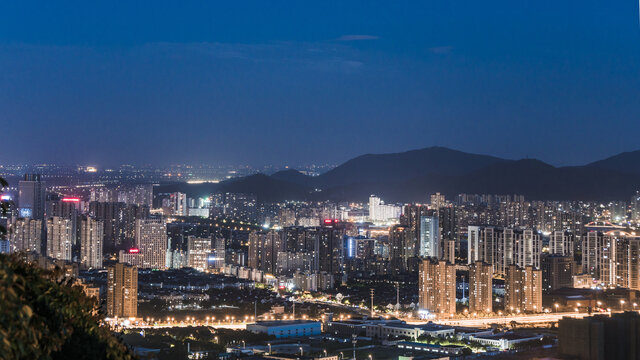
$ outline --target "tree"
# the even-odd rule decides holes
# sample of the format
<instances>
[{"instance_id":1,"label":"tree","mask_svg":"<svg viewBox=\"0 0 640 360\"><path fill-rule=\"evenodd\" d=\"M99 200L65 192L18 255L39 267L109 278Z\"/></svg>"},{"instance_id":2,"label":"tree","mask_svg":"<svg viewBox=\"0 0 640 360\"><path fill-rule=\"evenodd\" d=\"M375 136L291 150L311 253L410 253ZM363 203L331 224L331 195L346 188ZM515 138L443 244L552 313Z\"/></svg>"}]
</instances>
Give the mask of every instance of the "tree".
<instances>
[{"instance_id":1,"label":"tree","mask_svg":"<svg viewBox=\"0 0 640 360\"><path fill-rule=\"evenodd\" d=\"M80 286L74 286L72 278L65 278L59 268L53 271L45 270L24 261L19 254L4 255L0 254L0 353L4 359L42 359L46 360L65 359L135 359L129 351L110 331L106 326L101 326L95 299L87 297Z\"/></svg>"}]
</instances>

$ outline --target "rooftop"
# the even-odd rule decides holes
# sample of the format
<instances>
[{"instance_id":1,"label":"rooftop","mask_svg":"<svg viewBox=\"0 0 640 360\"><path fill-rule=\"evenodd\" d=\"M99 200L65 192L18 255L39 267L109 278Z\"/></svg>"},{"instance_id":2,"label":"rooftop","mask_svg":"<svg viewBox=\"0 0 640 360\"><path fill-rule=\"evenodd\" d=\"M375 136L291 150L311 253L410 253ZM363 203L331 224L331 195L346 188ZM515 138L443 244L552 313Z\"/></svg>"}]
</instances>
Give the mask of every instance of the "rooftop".
<instances>
[{"instance_id":1,"label":"rooftop","mask_svg":"<svg viewBox=\"0 0 640 360\"><path fill-rule=\"evenodd\" d=\"M269 327L280 326L285 326L303 324L320 324L320 322L318 321L306 320L283 320L279 321L259 321L254 324L256 325Z\"/></svg>"},{"instance_id":2,"label":"rooftop","mask_svg":"<svg viewBox=\"0 0 640 360\"><path fill-rule=\"evenodd\" d=\"M475 336L475 338L479 338L491 340L498 340L502 339L511 340L517 340L540 337L538 335L528 334L522 334L510 332L506 332L508 333L501 333L490 335L481 335Z\"/></svg>"}]
</instances>

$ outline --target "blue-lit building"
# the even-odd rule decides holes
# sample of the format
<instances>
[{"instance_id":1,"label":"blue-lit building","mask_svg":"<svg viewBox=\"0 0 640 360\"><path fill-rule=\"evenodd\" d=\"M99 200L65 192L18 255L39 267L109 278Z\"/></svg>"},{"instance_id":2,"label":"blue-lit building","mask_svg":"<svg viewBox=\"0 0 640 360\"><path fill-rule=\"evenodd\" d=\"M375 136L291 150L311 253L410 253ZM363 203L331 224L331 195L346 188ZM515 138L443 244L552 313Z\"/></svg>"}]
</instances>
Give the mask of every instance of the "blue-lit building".
<instances>
[{"instance_id":1,"label":"blue-lit building","mask_svg":"<svg viewBox=\"0 0 640 360\"><path fill-rule=\"evenodd\" d=\"M254 324L247 325L247 330L256 333L261 333L269 335L273 335L277 338L302 337L317 335L321 335L321 323L318 321L296 320L291 320L287 321L260 321Z\"/></svg>"},{"instance_id":2,"label":"blue-lit building","mask_svg":"<svg viewBox=\"0 0 640 360\"><path fill-rule=\"evenodd\" d=\"M438 216L420 216L420 240L419 255L422 257L431 257L440 258L440 242L439 225Z\"/></svg>"}]
</instances>

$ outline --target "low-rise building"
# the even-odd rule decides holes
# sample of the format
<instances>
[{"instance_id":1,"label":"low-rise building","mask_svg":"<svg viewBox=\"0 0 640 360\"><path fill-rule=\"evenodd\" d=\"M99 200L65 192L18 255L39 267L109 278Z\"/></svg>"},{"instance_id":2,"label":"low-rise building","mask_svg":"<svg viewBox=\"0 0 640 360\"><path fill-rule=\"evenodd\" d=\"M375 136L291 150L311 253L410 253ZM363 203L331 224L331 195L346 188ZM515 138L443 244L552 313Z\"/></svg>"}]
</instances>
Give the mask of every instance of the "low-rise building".
<instances>
[{"instance_id":1,"label":"low-rise building","mask_svg":"<svg viewBox=\"0 0 640 360\"><path fill-rule=\"evenodd\" d=\"M254 324L247 325L247 330L257 333L261 333L269 335L273 335L277 338L300 337L304 337L316 335L321 335L321 323L318 321L294 320L290 320L288 321L260 321Z\"/></svg>"},{"instance_id":2,"label":"low-rise building","mask_svg":"<svg viewBox=\"0 0 640 360\"><path fill-rule=\"evenodd\" d=\"M373 319L371 320L355 320L331 321L326 324L325 332L335 336L349 337L355 334L359 336L373 337L385 339L391 337L405 337L415 339L424 335L435 337L455 336L455 330L453 327L431 323L419 325L412 325L400 320L381 320Z\"/></svg>"},{"instance_id":3,"label":"low-rise building","mask_svg":"<svg viewBox=\"0 0 640 360\"><path fill-rule=\"evenodd\" d=\"M430 353L450 355L460 355L466 347L458 345L448 345L444 346L442 345L430 344L414 342L401 341L395 345L400 349L413 350L417 350L426 352Z\"/></svg>"},{"instance_id":4,"label":"low-rise building","mask_svg":"<svg viewBox=\"0 0 640 360\"><path fill-rule=\"evenodd\" d=\"M366 329L366 336L369 337L386 338L394 336L397 337L406 337L416 339L421 336L442 337L451 336L455 335L455 330L453 327L431 323L420 325L414 325L403 323L390 322L392 323L374 324L368 325Z\"/></svg>"},{"instance_id":5,"label":"low-rise building","mask_svg":"<svg viewBox=\"0 0 640 360\"><path fill-rule=\"evenodd\" d=\"M489 346L503 350L508 350L513 346L518 343L535 340L542 340L543 336L541 335L534 335L536 336L529 335L519 334L511 332L501 333L489 335L482 335L470 336L469 340L478 342L484 345Z\"/></svg>"}]
</instances>

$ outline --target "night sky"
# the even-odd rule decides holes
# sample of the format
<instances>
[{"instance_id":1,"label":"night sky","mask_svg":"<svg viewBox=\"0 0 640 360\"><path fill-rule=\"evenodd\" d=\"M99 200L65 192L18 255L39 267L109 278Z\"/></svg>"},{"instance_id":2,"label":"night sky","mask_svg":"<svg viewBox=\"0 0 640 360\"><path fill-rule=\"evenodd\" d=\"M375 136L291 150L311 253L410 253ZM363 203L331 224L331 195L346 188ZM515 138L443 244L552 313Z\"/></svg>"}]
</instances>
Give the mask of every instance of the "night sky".
<instances>
[{"instance_id":1,"label":"night sky","mask_svg":"<svg viewBox=\"0 0 640 360\"><path fill-rule=\"evenodd\" d=\"M537 158L555 165L584 163L640 147L640 31L637 0L597 1L365 1L238 1L120 2L7 1L0 3L0 123L3 137L0 164L51 162L108 166L124 163L147 164L202 163L291 165L318 162L338 163L364 153L395 152L437 145L510 158Z\"/></svg>"}]
</instances>

